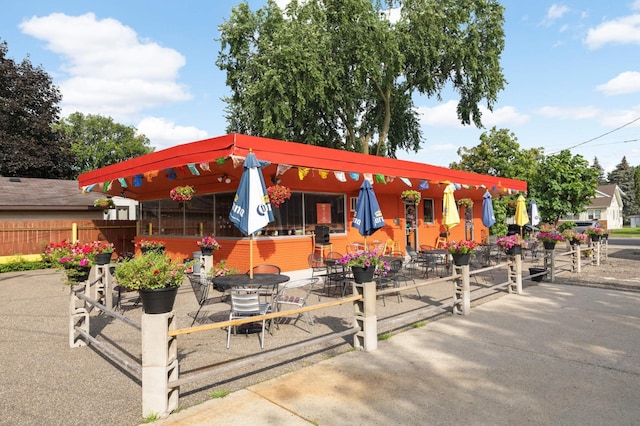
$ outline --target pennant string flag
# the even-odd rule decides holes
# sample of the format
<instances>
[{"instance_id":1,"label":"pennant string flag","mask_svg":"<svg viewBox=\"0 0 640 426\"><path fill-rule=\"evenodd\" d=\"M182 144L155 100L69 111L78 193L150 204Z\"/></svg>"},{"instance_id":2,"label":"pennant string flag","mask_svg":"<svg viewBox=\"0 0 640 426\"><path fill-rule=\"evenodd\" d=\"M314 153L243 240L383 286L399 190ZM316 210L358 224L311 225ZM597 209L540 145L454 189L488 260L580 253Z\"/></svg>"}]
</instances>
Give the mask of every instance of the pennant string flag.
<instances>
[{"instance_id":1,"label":"pennant string flag","mask_svg":"<svg viewBox=\"0 0 640 426\"><path fill-rule=\"evenodd\" d=\"M210 167L208 162L204 162L197 165L204 171L210 171Z\"/></svg>"},{"instance_id":2,"label":"pennant string flag","mask_svg":"<svg viewBox=\"0 0 640 426\"><path fill-rule=\"evenodd\" d=\"M118 180L122 188L127 188L128 186L127 182L126 182L125 178L118 178Z\"/></svg>"},{"instance_id":3,"label":"pennant string flag","mask_svg":"<svg viewBox=\"0 0 640 426\"><path fill-rule=\"evenodd\" d=\"M134 181L133 179L134 187L138 187L142 186L143 180L143 175L141 174L137 174L139 175L134 176Z\"/></svg>"},{"instance_id":4,"label":"pennant string flag","mask_svg":"<svg viewBox=\"0 0 640 426\"><path fill-rule=\"evenodd\" d=\"M346 182L347 180L345 174L345 172L341 171L334 171L334 175L337 180L341 182Z\"/></svg>"},{"instance_id":5,"label":"pennant string flag","mask_svg":"<svg viewBox=\"0 0 640 426\"><path fill-rule=\"evenodd\" d=\"M385 175L377 174L376 173L375 178L376 183L381 183L385 184L387 183L384 176Z\"/></svg>"},{"instance_id":6,"label":"pennant string flag","mask_svg":"<svg viewBox=\"0 0 640 426\"><path fill-rule=\"evenodd\" d=\"M299 168L298 169L298 174L299 180L303 180L308 174L310 170L310 168L306 167L301 167Z\"/></svg>"},{"instance_id":7,"label":"pennant string flag","mask_svg":"<svg viewBox=\"0 0 640 426\"><path fill-rule=\"evenodd\" d=\"M103 185L103 190L105 191L109 191L111 188L112 181L105 181Z\"/></svg>"},{"instance_id":8,"label":"pennant string flag","mask_svg":"<svg viewBox=\"0 0 640 426\"><path fill-rule=\"evenodd\" d=\"M369 183L373 184L373 175L370 173L364 173L363 176L364 179L368 181L369 181Z\"/></svg>"},{"instance_id":9,"label":"pennant string flag","mask_svg":"<svg viewBox=\"0 0 640 426\"><path fill-rule=\"evenodd\" d=\"M424 180L421 180L418 186L418 189L421 190L427 189L429 188L429 184L428 181Z\"/></svg>"},{"instance_id":10,"label":"pennant string flag","mask_svg":"<svg viewBox=\"0 0 640 426\"><path fill-rule=\"evenodd\" d=\"M323 179L327 179L329 172L328 170L319 169L318 172L319 176Z\"/></svg>"},{"instance_id":11,"label":"pennant string flag","mask_svg":"<svg viewBox=\"0 0 640 426\"><path fill-rule=\"evenodd\" d=\"M197 169L195 164L188 164L187 166L192 175L199 176L200 174L199 170Z\"/></svg>"},{"instance_id":12,"label":"pennant string flag","mask_svg":"<svg viewBox=\"0 0 640 426\"><path fill-rule=\"evenodd\" d=\"M355 172L349 172L349 176L352 180L357 181L359 180L359 173Z\"/></svg>"},{"instance_id":13,"label":"pennant string flag","mask_svg":"<svg viewBox=\"0 0 640 426\"><path fill-rule=\"evenodd\" d=\"M276 172L276 176L282 175L292 167L291 165L283 164L278 164Z\"/></svg>"},{"instance_id":14,"label":"pennant string flag","mask_svg":"<svg viewBox=\"0 0 640 426\"><path fill-rule=\"evenodd\" d=\"M407 186L412 187L412 185L409 179L402 177L400 177L400 180L407 185Z\"/></svg>"}]
</instances>

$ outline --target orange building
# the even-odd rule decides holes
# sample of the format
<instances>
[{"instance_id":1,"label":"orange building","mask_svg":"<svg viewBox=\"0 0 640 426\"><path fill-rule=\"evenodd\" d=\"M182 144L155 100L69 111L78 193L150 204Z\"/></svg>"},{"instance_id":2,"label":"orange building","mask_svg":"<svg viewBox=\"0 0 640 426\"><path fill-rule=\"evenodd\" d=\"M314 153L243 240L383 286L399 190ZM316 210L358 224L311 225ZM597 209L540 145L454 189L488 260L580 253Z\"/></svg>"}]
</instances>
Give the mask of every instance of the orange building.
<instances>
[{"instance_id":1,"label":"orange building","mask_svg":"<svg viewBox=\"0 0 640 426\"><path fill-rule=\"evenodd\" d=\"M438 236L445 231L442 225L442 200L445 186L455 184L455 200L465 200L460 206L460 224L452 228L448 238L481 240L489 234L481 222L482 196L489 190L493 197L527 191L527 184L523 181L459 171L437 166L239 134L228 135L180 145L82 174L79 178L79 185L85 192L98 191L123 196L140 201L137 239L159 239L166 242L167 252L177 259L191 257L199 248L196 243L201 236L214 235L222 247L214 253L215 261L226 259L227 263L241 271L249 268L249 238L243 236L227 219L243 168L244 157L251 150L259 160L270 163L261 170L267 187L277 183L291 189L291 198L274 210L275 220L254 238L253 264L268 263L279 265L285 271L307 269L307 255L316 249L314 232L318 226L329 230L329 240L332 250L345 254L348 243L362 241L363 237L351 225L360 186L365 178L371 179L386 225L368 238L368 242L394 240L402 252L407 246L435 245ZM189 185L195 188L196 194L191 201L179 203L169 199L172 187ZM421 199L418 205L406 205L399 196L407 188L420 191Z\"/></svg>"}]
</instances>

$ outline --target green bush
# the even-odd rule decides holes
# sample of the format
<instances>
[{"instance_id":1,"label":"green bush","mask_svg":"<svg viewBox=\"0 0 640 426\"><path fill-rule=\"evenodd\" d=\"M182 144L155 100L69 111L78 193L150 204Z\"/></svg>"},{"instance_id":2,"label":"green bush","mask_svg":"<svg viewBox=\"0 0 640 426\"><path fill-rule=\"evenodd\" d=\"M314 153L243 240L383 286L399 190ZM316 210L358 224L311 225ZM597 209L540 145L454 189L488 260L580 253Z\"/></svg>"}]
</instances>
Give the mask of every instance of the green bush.
<instances>
[{"instance_id":1,"label":"green bush","mask_svg":"<svg viewBox=\"0 0 640 426\"><path fill-rule=\"evenodd\" d=\"M43 269L47 269L51 267L47 262L41 261L19 261L17 262L8 263L4 264L0 264L0 273L33 270Z\"/></svg>"}]
</instances>

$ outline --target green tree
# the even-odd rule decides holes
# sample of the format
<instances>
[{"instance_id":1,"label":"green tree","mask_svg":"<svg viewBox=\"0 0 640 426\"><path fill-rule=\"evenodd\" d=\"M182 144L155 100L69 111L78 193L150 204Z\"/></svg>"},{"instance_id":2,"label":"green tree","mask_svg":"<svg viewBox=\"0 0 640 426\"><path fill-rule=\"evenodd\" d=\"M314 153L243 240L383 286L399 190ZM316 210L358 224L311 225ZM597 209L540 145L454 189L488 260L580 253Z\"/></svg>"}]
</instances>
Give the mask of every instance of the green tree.
<instances>
[{"instance_id":1,"label":"green tree","mask_svg":"<svg viewBox=\"0 0 640 426\"><path fill-rule=\"evenodd\" d=\"M70 142L72 152L75 160L73 169L75 178L81 173L120 162L152 152L149 139L143 135L136 135L135 127L116 123L109 117L88 114L86 116L79 112L75 112L65 119L61 120L56 127L66 140Z\"/></svg>"},{"instance_id":2,"label":"green tree","mask_svg":"<svg viewBox=\"0 0 640 426\"><path fill-rule=\"evenodd\" d=\"M535 175L539 164L544 157L542 148L534 148L522 151L515 135L507 129L497 129L493 126L488 135L485 131L480 137L480 143L473 148L460 147L457 152L462 160L450 164L449 168L496 176L523 180L530 182Z\"/></svg>"},{"instance_id":3,"label":"green tree","mask_svg":"<svg viewBox=\"0 0 640 426\"><path fill-rule=\"evenodd\" d=\"M69 151L70 146L53 130L52 126L58 119L61 96L57 87L53 85L52 80L42 67L34 67L28 58L18 63L8 57L8 46L6 42L0 42L0 175L7 176L45 178L71 178L71 157Z\"/></svg>"},{"instance_id":4,"label":"green tree","mask_svg":"<svg viewBox=\"0 0 640 426\"><path fill-rule=\"evenodd\" d=\"M594 157L593 163L591 167L597 171L598 173L598 184L600 185L604 185L608 183L607 179L606 179L604 170L600 164L597 158L598 157Z\"/></svg>"},{"instance_id":5,"label":"green tree","mask_svg":"<svg viewBox=\"0 0 640 426\"><path fill-rule=\"evenodd\" d=\"M479 103L484 101L491 110L506 82L499 64L504 45L503 16L504 8L493 0L424 0L384 1L385 6L401 5L399 22L392 23L385 16L381 1L361 0L325 0L291 1L283 14L274 1L269 0L266 6L253 13L245 1L233 9L229 21L220 26L221 46L216 65L226 73L232 96L225 98L229 132L238 132L393 157L398 149L418 151L422 137L413 97L418 94L438 98L445 86L459 93L458 117L463 124L482 125Z\"/></svg>"},{"instance_id":6,"label":"green tree","mask_svg":"<svg viewBox=\"0 0 640 426\"><path fill-rule=\"evenodd\" d=\"M625 155L615 169L608 174L609 183L618 185L623 192L622 198L623 204L623 211L624 223L629 223L629 215L637 214L639 210L636 200L635 191L635 171L636 167L630 166Z\"/></svg>"},{"instance_id":7,"label":"green tree","mask_svg":"<svg viewBox=\"0 0 640 426\"><path fill-rule=\"evenodd\" d=\"M541 163L539 172L534 180L530 184L530 194L536 199L542 222L556 223L563 216L569 213L581 213L595 195L598 174L581 155L572 156L569 150L564 150L557 154L545 157Z\"/></svg>"}]
</instances>

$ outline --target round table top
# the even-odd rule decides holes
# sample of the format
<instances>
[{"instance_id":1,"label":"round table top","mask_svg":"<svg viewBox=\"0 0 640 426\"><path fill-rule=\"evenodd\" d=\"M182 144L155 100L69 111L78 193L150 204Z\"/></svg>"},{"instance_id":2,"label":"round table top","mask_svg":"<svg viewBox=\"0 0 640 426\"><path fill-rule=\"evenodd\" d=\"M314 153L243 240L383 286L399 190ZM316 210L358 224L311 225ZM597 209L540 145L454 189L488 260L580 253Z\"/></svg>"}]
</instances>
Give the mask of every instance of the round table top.
<instances>
[{"instance_id":1,"label":"round table top","mask_svg":"<svg viewBox=\"0 0 640 426\"><path fill-rule=\"evenodd\" d=\"M235 274L224 276L214 277L212 281L216 286L224 288L238 287L255 288L273 286L289 281L290 277L282 274L261 274L255 273L252 280L248 274Z\"/></svg>"}]
</instances>

